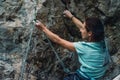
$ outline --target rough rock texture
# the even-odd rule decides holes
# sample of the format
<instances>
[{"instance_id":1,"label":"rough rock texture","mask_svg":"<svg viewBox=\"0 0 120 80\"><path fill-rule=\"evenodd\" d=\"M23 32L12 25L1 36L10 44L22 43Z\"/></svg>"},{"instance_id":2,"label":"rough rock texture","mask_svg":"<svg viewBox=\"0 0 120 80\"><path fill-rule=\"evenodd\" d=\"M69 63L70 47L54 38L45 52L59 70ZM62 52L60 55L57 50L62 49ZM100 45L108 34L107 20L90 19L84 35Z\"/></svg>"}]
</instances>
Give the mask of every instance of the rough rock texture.
<instances>
[{"instance_id":1,"label":"rough rock texture","mask_svg":"<svg viewBox=\"0 0 120 80\"><path fill-rule=\"evenodd\" d=\"M3 79L7 80L8 79L14 79L14 74L15 76L14 72L14 68L11 66L12 65L6 62L0 61L0 78Z\"/></svg>"},{"instance_id":2,"label":"rough rock texture","mask_svg":"<svg viewBox=\"0 0 120 80\"><path fill-rule=\"evenodd\" d=\"M78 18L83 21L86 17L93 16L97 16L102 20L105 25L105 28L106 36L110 42L110 53L113 60L113 64L110 66L112 66L101 80L111 80L117 75L120 73L120 41L119 43L120 37L120 33L119 35L120 27L120 0L70 0L69 4L66 6L60 1L62 0L0 0L0 80L16 80L24 78L24 80L62 80L62 79L65 75L65 73L59 61L56 57L55 52L56 51L65 65L65 67L70 69L70 71L75 71L79 66L76 54L73 53L61 47L54 43L53 42L51 46L48 39L41 31L37 30L34 26L33 20L37 18L39 20L46 24L47 27L52 31L57 34L61 37L70 41L76 41L81 40L81 36L78 30L76 29L74 24L70 20L63 17L63 12L65 8L67 8ZM55 51L50 47L53 46L55 50Z\"/></svg>"}]
</instances>

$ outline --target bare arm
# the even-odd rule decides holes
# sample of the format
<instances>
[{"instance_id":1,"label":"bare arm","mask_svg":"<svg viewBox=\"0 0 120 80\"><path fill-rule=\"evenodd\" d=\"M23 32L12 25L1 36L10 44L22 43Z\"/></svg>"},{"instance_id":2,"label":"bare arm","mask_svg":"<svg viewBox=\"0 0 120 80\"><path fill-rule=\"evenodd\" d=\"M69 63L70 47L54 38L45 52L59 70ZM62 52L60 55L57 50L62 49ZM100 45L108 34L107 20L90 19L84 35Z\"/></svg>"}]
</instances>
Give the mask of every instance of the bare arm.
<instances>
[{"instance_id":1,"label":"bare arm","mask_svg":"<svg viewBox=\"0 0 120 80\"><path fill-rule=\"evenodd\" d=\"M65 9L64 13L66 17L70 18L73 22L79 29L83 27L83 23L78 19L72 15L70 11L66 10Z\"/></svg>"},{"instance_id":2,"label":"bare arm","mask_svg":"<svg viewBox=\"0 0 120 80\"><path fill-rule=\"evenodd\" d=\"M36 28L37 27L45 33L49 38L49 39L58 44L64 47L69 50L74 51L75 51L75 49L73 43L68 41L61 38L57 35L52 32L46 27L45 28L45 24L44 26L41 22L37 22L36 24Z\"/></svg>"}]
</instances>

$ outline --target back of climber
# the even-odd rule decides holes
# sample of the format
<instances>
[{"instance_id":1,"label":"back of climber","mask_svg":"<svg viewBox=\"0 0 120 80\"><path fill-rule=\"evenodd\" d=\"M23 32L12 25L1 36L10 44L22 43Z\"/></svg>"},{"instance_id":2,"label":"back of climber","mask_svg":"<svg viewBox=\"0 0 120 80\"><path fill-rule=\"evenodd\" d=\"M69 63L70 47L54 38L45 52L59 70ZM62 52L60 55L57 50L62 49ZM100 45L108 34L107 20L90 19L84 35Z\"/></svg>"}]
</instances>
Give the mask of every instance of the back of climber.
<instances>
[{"instance_id":1,"label":"back of climber","mask_svg":"<svg viewBox=\"0 0 120 80\"><path fill-rule=\"evenodd\" d=\"M81 64L80 68L74 73L69 75L63 79L66 80L96 80L103 76L105 73L105 72L107 69L109 61L106 54L107 54L104 38L104 27L100 20L98 18L94 17L86 18L87 19L83 23L75 17L67 10L65 10L64 13L64 15L72 20L73 22L78 28L80 30L83 41L73 42L68 41L61 38L57 35L52 32L40 22L38 22L36 23L36 27L37 27L45 33L49 38L50 39L54 42L58 44L71 51L77 52L79 61Z\"/></svg>"}]
</instances>

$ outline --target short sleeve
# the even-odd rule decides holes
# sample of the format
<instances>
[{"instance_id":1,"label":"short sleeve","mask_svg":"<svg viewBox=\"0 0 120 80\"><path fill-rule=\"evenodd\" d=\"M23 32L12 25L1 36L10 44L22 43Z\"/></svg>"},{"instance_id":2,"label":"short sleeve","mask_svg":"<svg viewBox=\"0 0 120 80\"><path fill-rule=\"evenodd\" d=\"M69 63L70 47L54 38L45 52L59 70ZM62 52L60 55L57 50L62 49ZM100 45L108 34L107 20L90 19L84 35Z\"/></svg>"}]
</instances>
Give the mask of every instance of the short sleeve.
<instances>
[{"instance_id":1,"label":"short sleeve","mask_svg":"<svg viewBox=\"0 0 120 80\"><path fill-rule=\"evenodd\" d=\"M83 46L84 42L74 42L73 44L77 53L79 54L83 54L84 52L84 44Z\"/></svg>"}]
</instances>

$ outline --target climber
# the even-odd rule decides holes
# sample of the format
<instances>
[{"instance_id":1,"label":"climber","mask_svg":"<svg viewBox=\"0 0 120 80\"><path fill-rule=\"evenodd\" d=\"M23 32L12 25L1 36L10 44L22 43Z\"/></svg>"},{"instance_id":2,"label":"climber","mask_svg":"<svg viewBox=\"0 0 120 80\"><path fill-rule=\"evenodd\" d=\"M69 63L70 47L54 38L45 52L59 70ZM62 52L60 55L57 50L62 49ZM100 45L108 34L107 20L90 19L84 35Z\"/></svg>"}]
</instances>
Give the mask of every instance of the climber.
<instances>
[{"instance_id":1,"label":"climber","mask_svg":"<svg viewBox=\"0 0 120 80\"><path fill-rule=\"evenodd\" d=\"M61 38L57 35L52 32L41 22L39 21L35 23L36 27L45 33L49 39L58 44L71 51L73 51L77 53L78 57L78 59L81 64L80 68L74 73L68 75L63 79L66 80L97 80L102 77L105 73L108 67L109 60L107 56L110 54L107 54L106 47L104 39L104 27L102 23L99 18L95 17L89 17L85 19L84 23L83 23L73 15L72 14L70 11L66 10L63 12L66 17L70 18L73 22L78 28L80 30L83 41L73 42L71 42Z\"/></svg>"}]
</instances>

